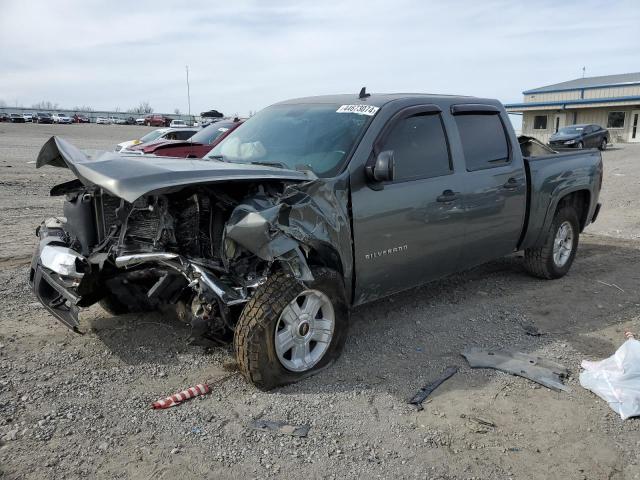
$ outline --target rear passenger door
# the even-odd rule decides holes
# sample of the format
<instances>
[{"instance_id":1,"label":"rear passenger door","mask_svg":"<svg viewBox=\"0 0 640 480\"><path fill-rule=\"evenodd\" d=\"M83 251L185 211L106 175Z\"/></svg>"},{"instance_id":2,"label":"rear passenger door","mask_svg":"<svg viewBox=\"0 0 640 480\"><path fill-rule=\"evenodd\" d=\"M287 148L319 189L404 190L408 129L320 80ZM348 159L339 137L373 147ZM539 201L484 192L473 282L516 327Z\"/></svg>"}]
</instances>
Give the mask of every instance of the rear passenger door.
<instances>
[{"instance_id":1,"label":"rear passenger door","mask_svg":"<svg viewBox=\"0 0 640 480\"><path fill-rule=\"evenodd\" d=\"M366 186L352 191L353 232L355 245L356 291L356 304L412 287L453 272L457 269L464 228L462 199L460 193L464 180L464 172L454 172L449 144L439 108L435 106L418 106L404 109L394 116L383 129L371 155L372 160L379 151L392 151L395 159L395 178L391 182Z\"/></svg>"},{"instance_id":2,"label":"rear passenger door","mask_svg":"<svg viewBox=\"0 0 640 480\"><path fill-rule=\"evenodd\" d=\"M465 211L465 245L462 250L461 265L464 269L512 253L516 247L523 229L526 209L526 177L523 160L517 145L511 145L507 133L506 121L500 114L500 110L493 106L471 105L455 105L452 109L462 148L465 166L465 185L463 191L463 203Z\"/></svg>"},{"instance_id":3,"label":"rear passenger door","mask_svg":"<svg viewBox=\"0 0 640 480\"><path fill-rule=\"evenodd\" d=\"M593 125L588 125L584 127L583 136L584 143L584 147L589 148L593 148L596 144L596 140L597 134L594 133L595 129Z\"/></svg>"}]
</instances>

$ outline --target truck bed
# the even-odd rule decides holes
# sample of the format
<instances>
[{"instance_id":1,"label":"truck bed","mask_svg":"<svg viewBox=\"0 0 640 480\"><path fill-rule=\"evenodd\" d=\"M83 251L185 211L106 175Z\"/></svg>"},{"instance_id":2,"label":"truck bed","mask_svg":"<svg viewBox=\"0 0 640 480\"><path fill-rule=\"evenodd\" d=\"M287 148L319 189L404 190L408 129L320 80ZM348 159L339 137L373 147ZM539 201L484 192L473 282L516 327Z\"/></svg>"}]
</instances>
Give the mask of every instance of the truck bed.
<instances>
[{"instance_id":1,"label":"truck bed","mask_svg":"<svg viewBox=\"0 0 640 480\"><path fill-rule=\"evenodd\" d=\"M520 144L524 159L528 185L527 207L527 216L519 248L523 249L539 244L539 239L549 227L559 199L571 193L577 192L588 197L588 211L584 212L581 219L581 230L588 225L593 217L595 211L602 178L602 160L600 152L596 149L580 150L559 153L536 141L523 143L519 137Z\"/></svg>"}]
</instances>

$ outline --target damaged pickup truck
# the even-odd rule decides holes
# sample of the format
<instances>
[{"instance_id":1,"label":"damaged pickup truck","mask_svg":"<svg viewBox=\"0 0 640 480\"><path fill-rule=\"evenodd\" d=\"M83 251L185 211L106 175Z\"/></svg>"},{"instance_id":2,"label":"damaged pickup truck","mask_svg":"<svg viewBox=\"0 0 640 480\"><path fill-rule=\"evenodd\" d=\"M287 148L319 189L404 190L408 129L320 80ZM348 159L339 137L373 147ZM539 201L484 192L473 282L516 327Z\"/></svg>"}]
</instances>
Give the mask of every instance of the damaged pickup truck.
<instances>
[{"instance_id":1,"label":"damaged pickup truck","mask_svg":"<svg viewBox=\"0 0 640 480\"><path fill-rule=\"evenodd\" d=\"M245 378L264 390L293 382L327 367L341 352L346 339L350 308L518 251L524 251L524 265L534 276L551 279L566 275L576 255L579 234L598 215L602 170L601 154L596 149L559 154L541 149L525 138L520 144L499 101L478 98L413 94L356 94L297 99L270 106L245 122L202 159L128 156L110 152L90 157L62 139L53 137L43 146L36 164L69 168L78 179L53 187L51 195L65 197L63 216L48 219L36 230L40 241L29 272L32 289L48 311L73 330L80 331L79 310L98 302L110 313L175 309L179 318L192 325L193 336L232 340L240 369Z\"/></svg>"}]
</instances>

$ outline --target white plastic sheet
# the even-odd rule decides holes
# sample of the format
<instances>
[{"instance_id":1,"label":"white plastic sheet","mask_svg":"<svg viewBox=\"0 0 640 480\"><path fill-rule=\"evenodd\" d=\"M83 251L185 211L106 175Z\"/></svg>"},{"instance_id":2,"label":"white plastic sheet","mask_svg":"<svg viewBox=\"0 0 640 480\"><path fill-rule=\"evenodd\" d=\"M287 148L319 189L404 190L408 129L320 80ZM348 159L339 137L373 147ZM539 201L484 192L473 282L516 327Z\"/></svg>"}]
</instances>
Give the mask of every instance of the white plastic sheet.
<instances>
[{"instance_id":1,"label":"white plastic sheet","mask_svg":"<svg viewBox=\"0 0 640 480\"><path fill-rule=\"evenodd\" d=\"M610 357L600 361L590 361L584 360L581 365L584 370L580 375L580 384L585 388L591 391L609 403L610 407L621 416L622 420L635 416L640 416L640 341L630 338Z\"/></svg>"}]
</instances>

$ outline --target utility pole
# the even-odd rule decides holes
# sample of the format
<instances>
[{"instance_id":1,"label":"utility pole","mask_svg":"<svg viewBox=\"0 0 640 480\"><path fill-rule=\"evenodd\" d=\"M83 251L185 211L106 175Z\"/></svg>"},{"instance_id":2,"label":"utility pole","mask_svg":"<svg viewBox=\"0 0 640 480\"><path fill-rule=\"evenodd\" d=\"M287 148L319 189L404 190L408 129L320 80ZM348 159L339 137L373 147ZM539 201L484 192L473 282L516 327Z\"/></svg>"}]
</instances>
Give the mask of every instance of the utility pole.
<instances>
[{"instance_id":1,"label":"utility pole","mask_svg":"<svg viewBox=\"0 0 640 480\"><path fill-rule=\"evenodd\" d=\"M186 77L187 87L188 105L188 109L189 121L191 121L191 115L190 96L189 76L189 68L187 64L186 66Z\"/></svg>"},{"instance_id":2,"label":"utility pole","mask_svg":"<svg viewBox=\"0 0 640 480\"><path fill-rule=\"evenodd\" d=\"M584 66L583 65L582 72L582 78L585 78L586 67Z\"/></svg>"}]
</instances>

